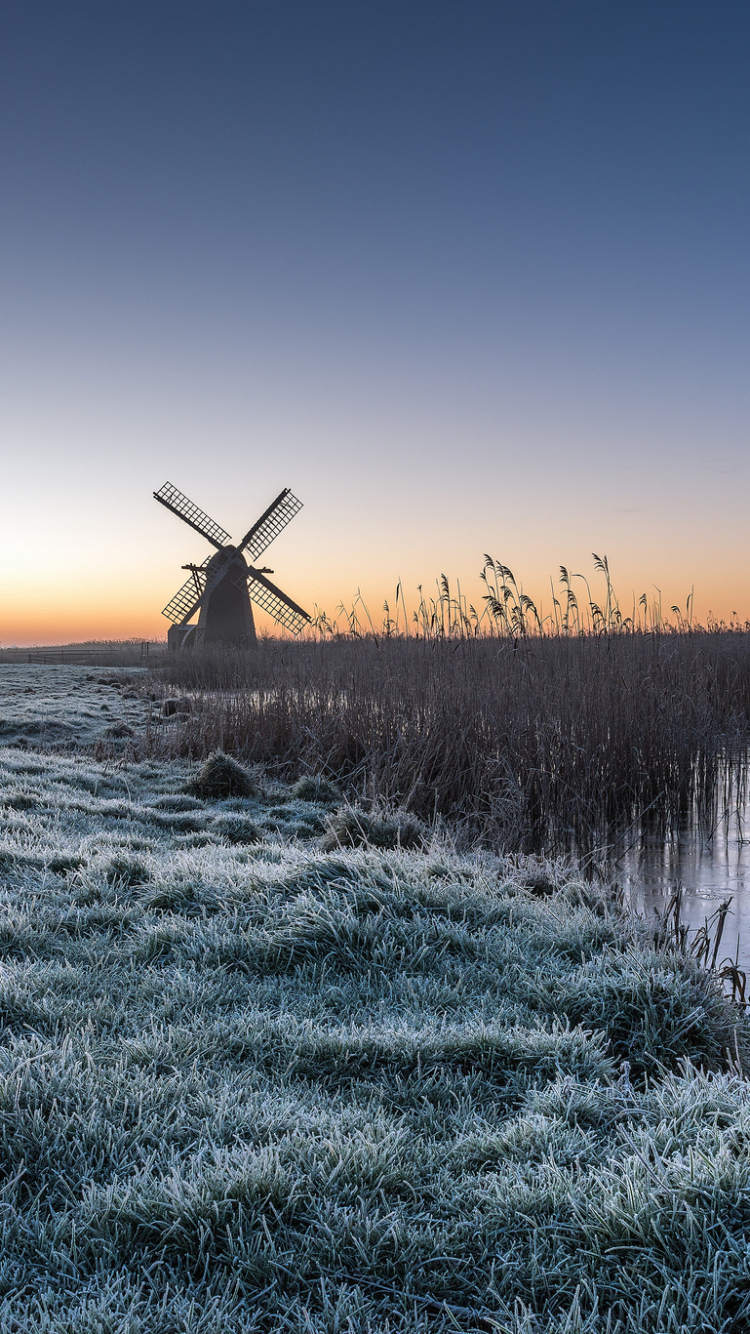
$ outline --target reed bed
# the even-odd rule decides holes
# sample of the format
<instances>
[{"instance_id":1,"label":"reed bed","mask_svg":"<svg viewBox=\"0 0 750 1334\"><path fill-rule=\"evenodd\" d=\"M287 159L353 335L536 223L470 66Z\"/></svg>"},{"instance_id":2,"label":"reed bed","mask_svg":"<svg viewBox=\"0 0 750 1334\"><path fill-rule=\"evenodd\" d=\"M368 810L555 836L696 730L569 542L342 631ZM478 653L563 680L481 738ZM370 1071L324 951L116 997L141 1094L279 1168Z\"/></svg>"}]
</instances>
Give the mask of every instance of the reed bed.
<instances>
[{"instance_id":1,"label":"reed bed","mask_svg":"<svg viewBox=\"0 0 750 1334\"><path fill-rule=\"evenodd\" d=\"M723 799L744 800L750 725L750 635L745 631L720 631L436 637L355 635L298 643L267 640L256 654L215 648L170 657L158 670L162 691L181 694L181 711L153 723L148 742L154 752L196 758L220 748L286 779L313 772L333 779L360 802L400 806L427 822L448 822L457 834L506 850L591 853L611 845L638 821L667 832L692 815L709 829Z\"/></svg>"}]
</instances>

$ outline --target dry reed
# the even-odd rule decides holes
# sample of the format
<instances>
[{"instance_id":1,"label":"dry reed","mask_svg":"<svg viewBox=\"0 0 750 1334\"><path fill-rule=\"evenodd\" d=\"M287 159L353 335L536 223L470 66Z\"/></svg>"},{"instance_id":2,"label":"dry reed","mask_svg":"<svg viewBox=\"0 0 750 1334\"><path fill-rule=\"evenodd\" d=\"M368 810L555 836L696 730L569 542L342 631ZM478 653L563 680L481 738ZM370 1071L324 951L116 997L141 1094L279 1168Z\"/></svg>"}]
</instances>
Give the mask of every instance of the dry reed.
<instances>
[{"instance_id":1,"label":"dry reed","mask_svg":"<svg viewBox=\"0 0 750 1334\"><path fill-rule=\"evenodd\" d=\"M693 631L680 633L452 638L352 637L300 643L267 641L257 654L214 649L171 657L161 669L164 686L190 692L191 712L155 722L149 740L155 751L198 757L220 748L287 778L314 772L332 778L360 800L398 804L425 820L443 819L473 837L507 849L589 852L611 842L624 827L645 819L666 831L694 812L709 827L725 788L743 786L750 726L750 633Z\"/></svg>"}]
</instances>

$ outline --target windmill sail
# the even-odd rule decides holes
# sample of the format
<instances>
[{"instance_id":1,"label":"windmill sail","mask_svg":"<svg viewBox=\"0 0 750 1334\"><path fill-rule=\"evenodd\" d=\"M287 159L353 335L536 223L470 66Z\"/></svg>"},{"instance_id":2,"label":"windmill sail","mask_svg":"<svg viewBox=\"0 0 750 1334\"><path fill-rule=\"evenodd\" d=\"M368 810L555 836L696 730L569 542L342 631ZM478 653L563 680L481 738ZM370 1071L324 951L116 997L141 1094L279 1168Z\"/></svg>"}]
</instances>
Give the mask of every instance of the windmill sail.
<instances>
[{"instance_id":1,"label":"windmill sail","mask_svg":"<svg viewBox=\"0 0 750 1334\"><path fill-rule=\"evenodd\" d=\"M162 614L176 624L184 622L195 612L205 592L206 584L206 567L212 558L208 556L201 566L194 568L191 576L173 597L163 610Z\"/></svg>"},{"instance_id":2,"label":"windmill sail","mask_svg":"<svg viewBox=\"0 0 750 1334\"><path fill-rule=\"evenodd\" d=\"M245 558L256 559L302 508L301 502L286 487L248 531L239 546L232 545L228 533L169 482L153 494L156 499L209 541L216 550L199 565L189 564L182 567L191 571L190 576L165 607L162 614L173 623L168 634L168 646L174 650L212 643L223 643L235 646L255 648L257 643L251 600L292 633L297 634L311 618L303 609L266 578L261 570L248 565ZM189 624L198 612L198 624Z\"/></svg>"},{"instance_id":3,"label":"windmill sail","mask_svg":"<svg viewBox=\"0 0 750 1334\"><path fill-rule=\"evenodd\" d=\"M309 614L260 573L250 569L248 573L248 589L250 597L260 608L268 613L273 619L296 635L311 619Z\"/></svg>"},{"instance_id":4,"label":"windmill sail","mask_svg":"<svg viewBox=\"0 0 750 1334\"><path fill-rule=\"evenodd\" d=\"M246 551L250 560L256 559L301 509L303 504L286 487L277 497L244 537L239 545L238 550L242 552Z\"/></svg>"},{"instance_id":5,"label":"windmill sail","mask_svg":"<svg viewBox=\"0 0 750 1334\"><path fill-rule=\"evenodd\" d=\"M230 535L174 486L168 482L158 491L153 493L154 497L163 505L174 513L203 536L215 547L219 549L230 540Z\"/></svg>"}]
</instances>

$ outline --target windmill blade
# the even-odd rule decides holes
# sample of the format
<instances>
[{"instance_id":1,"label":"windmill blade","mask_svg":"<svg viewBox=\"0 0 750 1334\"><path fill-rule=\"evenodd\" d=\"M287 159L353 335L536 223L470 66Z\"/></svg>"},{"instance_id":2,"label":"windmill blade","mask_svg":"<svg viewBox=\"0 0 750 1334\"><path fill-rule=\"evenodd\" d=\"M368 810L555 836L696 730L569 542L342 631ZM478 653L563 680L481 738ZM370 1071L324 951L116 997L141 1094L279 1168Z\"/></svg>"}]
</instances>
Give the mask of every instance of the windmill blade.
<instances>
[{"instance_id":1,"label":"windmill blade","mask_svg":"<svg viewBox=\"0 0 750 1334\"><path fill-rule=\"evenodd\" d=\"M206 566L213 557L208 556L202 565L194 568L191 576L173 597L163 610L162 615L169 619L175 624L185 624L199 607L206 590Z\"/></svg>"},{"instance_id":2,"label":"windmill blade","mask_svg":"<svg viewBox=\"0 0 750 1334\"><path fill-rule=\"evenodd\" d=\"M208 540L215 547L219 549L230 540L230 535L174 486L168 482L158 491L153 493L155 499L179 517Z\"/></svg>"},{"instance_id":3,"label":"windmill blade","mask_svg":"<svg viewBox=\"0 0 750 1334\"><path fill-rule=\"evenodd\" d=\"M311 619L308 613L285 594L261 573L250 568L248 572L248 591L251 599L277 622L296 635Z\"/></svg>"},{"instance_id":4,"label":"windmill blade","mask_svg":"<svg viewBox=\"0 0 750 1334\"><path fill-rule=\"evenodd\" d=\"M251 528L239 544L238 551L246 551L251 560L256 559L301 509L303 504L293 495L289 489L285 488Z\"/></svg>"}]
</instances>

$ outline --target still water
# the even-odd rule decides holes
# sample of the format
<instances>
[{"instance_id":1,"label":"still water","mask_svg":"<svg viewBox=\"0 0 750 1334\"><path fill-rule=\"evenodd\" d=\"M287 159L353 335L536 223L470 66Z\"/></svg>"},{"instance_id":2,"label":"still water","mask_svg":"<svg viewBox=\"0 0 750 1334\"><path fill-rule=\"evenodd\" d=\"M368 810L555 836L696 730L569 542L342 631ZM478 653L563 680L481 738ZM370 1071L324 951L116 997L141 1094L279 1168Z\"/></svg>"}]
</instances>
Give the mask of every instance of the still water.
<instances>
[{"instance_id":1,"label":"still water","mask_svg":"<svg viewBox=\"0 0 750 1334\"><path fill-rule=\"evenodd\" d=\"M673 892L681 884L683 888L682 919L692 932L703 925L725 900L732 900L721 943L720 960L736 956L739 941L739 966L750 974L750 802L727 803L708 829L693 819L668 839L655 835L643 834L626 849L618 861L612 865L612 873L623 887L630 902L640 911L650 917L656 910L663 911Z\"/></svg>"}]
</instances>

